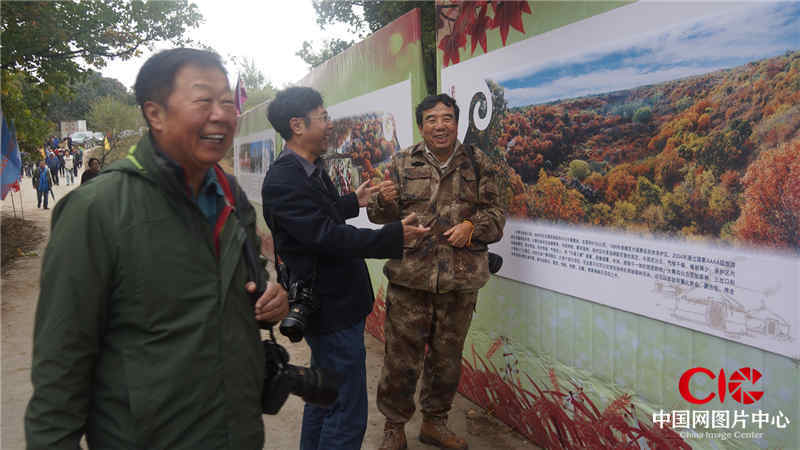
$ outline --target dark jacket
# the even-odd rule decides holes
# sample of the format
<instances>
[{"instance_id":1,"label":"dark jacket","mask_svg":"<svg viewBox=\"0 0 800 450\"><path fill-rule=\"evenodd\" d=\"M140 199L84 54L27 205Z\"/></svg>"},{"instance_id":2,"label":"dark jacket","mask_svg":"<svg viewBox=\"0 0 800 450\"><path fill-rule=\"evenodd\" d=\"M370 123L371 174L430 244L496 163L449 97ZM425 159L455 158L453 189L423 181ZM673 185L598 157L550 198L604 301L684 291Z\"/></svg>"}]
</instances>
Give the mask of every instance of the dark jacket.
<instances>
[{"instance_id":1,"label":"dark jacket","mask_svg":"<svg viewBox=\"0 0 800 450\"><path fill-rule=\"evenodd\" d=\"M212 226L172 172L155 155L149 136L145 136L125 159L113 164L92 181L72 191L57 204L53 214L51 237L44 255L40 294L35 319L32 376L34 392L26 413L25 425L28 449L77 449L80 436L85 433L91 449L262 449L264 438L260 404L264 372L264 354L250 296L244 288L249 277L242 253L245 238L255 239L255 212L238 186L232 186L238 213L229 215L219 236L219 257L215 249Z\"/></svg>"},{"instance_id":2,"label":"dark jacket","mask_svg":"<svg viewBox=\"0 0 800 450\"><path fill-rule=\"evenodd\" d=\"M354 192L341 197L327 175L323 170L323 181L315 175L308 176L294 154L284 153L273 164L266 176L262 188L262 197L265 221L270 225L278 254L288 267L293 279L311 279L315 256L317 260L317 278L314 291L320 304L320 311L310 317L306 331L309 335L324 334L351 327L371 313L374 297L364 258L398 258L402 256L403 235L401 222L397 221L378 229L360 229L346 224L345 220L358 215L358 202Z\"/></svg>"},{"instance_id":3,"label":"dark jacket","mask_svg":"<svg viewBox=\"0 0 800 450\"><path fill-rule=\"evenodd\" d=\"M90 170L86 169L88 170L84 171L81 177L81 181L80 184L83 184L96 177L99 173L100 172L94 172Z\"/></svg>"},{"instance_id":4,"label":"dark jacket","mask_svg":"<svg viewBox=\"0 0 800 450\"><path fill-rule=\"evenodd\" d=\"M40 190L49 191L52 187L54 183L53 181L52 174L49 168L46 165L44 169L46 172L46 178L47 186L42 186L41 190L39 185L40 179L40 171L42 170L38 165L34 170L32 176L33 189Z\"/></svg>"},{"instance_id":5,"label":"dark jacket","mask_svg":"<svg viewBox=\"0 0 800 450\"><path fill-rule=\"evenodd\" d=\"M60 165L58 157L55 155L54 155L47 157L45 160L46 165L50 168L51 172L59 169Z\"/></svg>"}]
</instances>

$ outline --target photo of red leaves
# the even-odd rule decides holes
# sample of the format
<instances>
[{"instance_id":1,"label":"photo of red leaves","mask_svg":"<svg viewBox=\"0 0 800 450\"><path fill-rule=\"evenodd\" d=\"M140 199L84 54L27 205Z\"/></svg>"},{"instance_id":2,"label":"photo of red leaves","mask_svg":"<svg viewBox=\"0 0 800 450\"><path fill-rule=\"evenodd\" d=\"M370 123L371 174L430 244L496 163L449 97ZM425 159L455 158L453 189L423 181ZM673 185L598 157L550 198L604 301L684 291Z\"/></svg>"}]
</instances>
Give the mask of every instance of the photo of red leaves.
<instances>
[{"instance_id":1,"label":"photo of red leaves","mask_svg":"<svg viewBox=\"0 0 800 450\"><path fill-rule=\"evenodd\" d=\"M444 67L461 62L460 49L467 49L468 35L470 46L470 55L474 55L476 49L479 44L483 52L487 53L487 32L498 29L502 42L502 46L506 45L509 32L511 28L525 34L523 14L532 14L533 11L528 1L454 1L441 3L436 7L437 21L437 33L438 39L437 48L442 51L442 63Z\"/></svg>"}]
</instances>

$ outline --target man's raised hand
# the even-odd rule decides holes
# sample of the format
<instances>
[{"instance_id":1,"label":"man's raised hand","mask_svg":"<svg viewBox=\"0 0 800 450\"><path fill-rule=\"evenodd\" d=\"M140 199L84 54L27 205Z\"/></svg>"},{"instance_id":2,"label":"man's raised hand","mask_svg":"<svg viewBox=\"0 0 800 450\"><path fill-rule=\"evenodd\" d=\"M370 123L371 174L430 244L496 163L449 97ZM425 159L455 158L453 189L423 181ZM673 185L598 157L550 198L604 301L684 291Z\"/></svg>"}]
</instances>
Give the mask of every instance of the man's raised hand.
<instances>
[{"instance_id":1,"label":"man's raised hand","mask_svg":"<svg viewBox=\"0 0 800 450\"><path fill-rule=\"evenodd\" d=\"M358 200L359 207L367 206L369 200L372 195L380 190L382 183L378 185L374 186L370 186L372 181L371 179L364 182L357 188L355 192Z\"/></svg>"}]
</instances>

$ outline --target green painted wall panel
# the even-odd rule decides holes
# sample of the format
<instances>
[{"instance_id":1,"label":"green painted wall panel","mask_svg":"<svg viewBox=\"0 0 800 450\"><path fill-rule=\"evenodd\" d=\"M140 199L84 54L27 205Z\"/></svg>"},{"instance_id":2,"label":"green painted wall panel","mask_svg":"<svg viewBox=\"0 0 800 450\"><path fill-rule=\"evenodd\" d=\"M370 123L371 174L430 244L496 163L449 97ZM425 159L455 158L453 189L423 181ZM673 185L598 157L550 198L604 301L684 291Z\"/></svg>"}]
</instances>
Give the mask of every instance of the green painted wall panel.
<instances>
[{"instance_id":1,"label":"green painted wall panel","mask_svg":"<svg viewBox=\"0 0 800 450\"><path fill-rule=\"evenodd\" d=\"M659 405L663 400L663 393L660 388L661 382L661 375L664 364L663 348L661 344L664 340L665 332L663 323L656 320L638 316L638 334L640 338L640 344L637 349L636 364L637 369L635 386L636 392L645 397L649 401Z\"/></svg>"},{"instance_id":2,"label":"green painted wall panel","mask_svg":"<svg viewBox=\"0 0 800 450\"><path fill-rule=\"evenodd\" d=\"M592 340L592 307L590 303L578 300L574 300L572 303L574 311L574 331L575 335L574 346L574 366L579 369L590 371L593 369Z\"/></svg>"},{"instance_id":3,"label":"green painted wall panel","mask_svg":"<svg viewBox=\"0 0 800 450\"><path fill-rule=\"evenodd\" d=\"M574 307L575 299L569 297L556 302L557 308L557 320L555 324L556 332L556 351L560 362L567 365L575 366L575 336L576 332Z\"/></svg>"},{"instance_id":4,"label":"green painted wall panel","mask_svg":"<svg viewBox=\"0 0 800 450\"><path fill-rule=\"evenodd\" d=\"M637 316L618 310L614 310L613 318L614 322L614 346L613 350L614 370L614 380L617 385L630 389L634 388L636 379L636 357L638 345L638 333Z\"/></svg>"},{"instance_id":5,"label":"green painted wall panel","mask_svg":"<svg viewBox=\"0 0 800 450\"><path fill-rule=\"evenodd\" d=\"M613 339L614 315L612 309L595 304L592 304L592 312L593 316L592 325L592 343L593 373L600 379L609 383L613 382L614 374L614 366L613 353L614 343Z\"/></svg>"}]
</instances>

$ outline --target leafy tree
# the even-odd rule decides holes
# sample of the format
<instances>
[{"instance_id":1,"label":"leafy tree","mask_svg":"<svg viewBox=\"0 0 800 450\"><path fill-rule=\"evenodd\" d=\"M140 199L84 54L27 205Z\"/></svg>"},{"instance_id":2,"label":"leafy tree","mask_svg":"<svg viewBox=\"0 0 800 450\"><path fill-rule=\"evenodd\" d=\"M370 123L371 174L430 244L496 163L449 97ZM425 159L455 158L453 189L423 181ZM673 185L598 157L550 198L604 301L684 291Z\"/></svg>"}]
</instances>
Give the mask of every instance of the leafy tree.
<instances>
[{"instance_id":1,"label":"leafy tree","mask_svg":"<svg viewBox=\"0 0 800 450\"><path fill-rule=\"evenodd\" d=\"M633 115L633 121L640 124L645 124L649 123L652 119L653 114L651 108L645 106L637 109Z\"/></svg>"},{"instance_id":2,"label":"leafy tree","mask_svg":"<svg viewBox=\"0 0 800 450\"><path fill-rule=\"evenodd\" d=\"M109 0L80 2L58 1L18 2L1 2L2 16L0 24L3 36L2 70L19 70L32 75L46 83L61 82L74 79L87 70L76 60L81 57L89 66L104 67L108 59L117 58L127 59L140 53L142 48L160 40L170 40L180 44L186 28L197 27L202 17L195 5L182 0L168 2Z\"/></svg>"},{"instance_id":3,"label":"leafy tree","mask_svg":"<svg viewBox=\"0 0 800 450\"><path fill-rule=\"evenodd\" d=\"M537 183L531 188L531 199L529 213L531 217L547 220L575 223L582 223L585 213L582 206L584 198L577 190L566 188L558 177L548 176L545 171L541 169Z\"/></svg>"},{"instance_id":4,"label":"leafy tree","mask_svg":"<svg viewBox=\"0 0 800 450\"><path fill-rule=\"evenodd\" d=\"M800 139L796 139L775 149L762 152L759 157L748 169L743 180L744 188L744 202L741 215L733 227L735 233L739 238L749 242L771 247L800 249L800 183L796 180L800 180Z\"/></svg>"},{"instance_id":5,"label":"leafy tree","mask_svg":"<svg viewBox=\"0 0 800 450\"><path fill-rule=\"evenodd\" d=\"M590 206L588 217L589 221L592 225L601 226L609 225L612 221L612 210L610 206L604 203L598 203Z\"/></svg>"},{"instance_id":6,"label":"leafy tree","mask_svg":"<svg viewBox=\"0 0 800 450\"><path fill-rule=\"evenodd\" d=\"M679 231L688 224L691 211L689 203L690 196L684 185L679 185L673 192L669 192L664 195L661 200L664 216L669 231Z\"/></svg>"},{"instance_id":7,"label":"leafy tree","mask_svg":"<svg viewBox=\"0 0 800 450\"><path fill-rule=\"evenodd\" d=\"M135 98L122 83L115 79L103 77L100 73L90 70L83 79L69 84L68 93L64 94L53 93L50 97L49 106L47 111L49 120L55 122L86 119L92 102L101 97L110 96L129 104L135 104Z\"/></svg>"},{"instance_id":8,"label":"leafy tree","mask_svg":"<svg viewBox=\"0 0 800 450\"><path fill-rule=\"evenodd\" d=\"M247 100L243 106L243 110L248 110L274 97L277 91L276 87L266 78L261 70L257 68L255 62L252 58L249 58L239 63L239 75L246 89L247 96Z\"/></svg>"},{"instance_id":9,"label":"leafy tree","mask_svg":"<svg viewBox=\"0 0 800 450\"><path fill-rule=\"evenodd\" d=\"M591 172L589 165L586 161L576 159L570 162L569 167L569 174L571 177L580 181L583 181Z\"/></svg>"},{"instance_id":10,"label":"leafy tree","mask_svg":"<svg viewBox=\"0 0 800 450\"><path fill-rule=\"evenodd\" d=\"M340 23L348 25L352 33L358 33L361 38L382 28L401 16L416 8L421 8L421 18L423 61L425 71L428 93L434 93L436 88L436 76L435 72L436 62L436 25L435 1L390 1L356 0L345 1L335 0L312 0L317 16L317 22L322 29L331 24ZM323 42L323 48L319 50L313 50L313 46L309 41L305 41L297 54L307 63L314 67L349 47L354 43L338 39Z\"/></svg>"},{"instance_id":11,"label":"leafy tree","mask_svg":"<svg viewBox=\"0 0 800 450\"><path fill-rule=\"evenodd\" d=\"M131 105L111 96L107 96L99 99L92 103L90 109L88 116L87 125L92 129L102 131L109 141L110 149L104 149L99 157L102 167L109 153L116 151L121 139L120 133L125 130L133 129L135 130L144 125L144 121L137 106Z\"/></svg>"},{"instance_id":12,"label":"leafy tree","mask_svg":"<svg viewBox=\"0 0 800 450\"><path fill-rule=\"evenodd\" d=\"M321 49L315 50L309 40L302 43L302 48L295 53L299 57L313 68L318 66L352 46L356 42L352 40L345 40L336 38L323 41Z\"/></svg>"},{"instance_id":13,"label":"leafy tree","mask_svg":"<svg viewBox=\"0 0 800 450\"><path fill-rule=\"evenodd\" d=\"M662 189L657 185L651 182L647 177L639 176L637 179L636 195L638 202L634 202L639 206L639 211L650 205L656 205L660 204L662 193Z\"/></svg>"},{"instance_id":14,"label":"leafy tree","mask_svg":"<svg viewBox=\"0 0 800 450\"><path fill-rule=\"evenodd\" d=\"M611 171L607 177L606 199L610 202L615 202L618 200L626 200L633 192L637 184L636 179L630 174L625 166L618 166Z\"/></svg>"},{"instance_id":15,"label":"leafy tree","mask_svg":"<svg viewBox=\"0 0 800 450\"><path fill-rule=\"evenodd\" d=\"M720 227L736 218L739 212L739 209L736 200L736 194L721 184L714 187L711 192L708 203L709 211L710 214Z\"/></svg>"},{"instance_id":16,"label":"leafy tree","mask_svg":"<svg viewBox=\"0 0 800 450\"><path fill-rule=\"evenodd\" d=\"M249 95L249 91L252 90L260 89L267 83L266 78L261 70L257 67L254 58L245 58L239 65L239 77L247 90Z\"/></svg>"},{"instance_id":17,"label":"leafy tree","mask_svg":"<svg viewBox=\"0 0 800 450\"><path fill-rule=\"evenodd\" d=\"M643 212L641 216L644 221L651 230L662 231L664 230L666 225L666 221L664 217L664 213L663 208L659 205L652 204L646 207Z\"/></svg>"},{"instance_id":18,"label":"leafy tree","mask_svg":"<svg viewBox=\"0 0 800 450\"><path fill-rule=\"evenodd\" d=\"M0 1L0 30L3 42L0 48L0 67L2 74L2 101L4 114L15 122L24 151L31 151L41 144L53 128L46 121L48 104L54 94L65 96L69 94L69 83L79 81L91 67L102 68L110 58L126 59L137 55L153 42L165 40L180 44L186 30L197 26L202 18L196 6L183 0L165 2L132 0L79 1Z\"/></svg>"},{"instance_id":19,"label":"leafy tree","mask_svg":"<svg viewBox=\"0 0 800 450\"><path fill-rule=\"evenodd\" d=\"M4 72L2 87L2 102L3 114L13 120L17 135L18 143L21 150L35 160L41 159L37 149L43 146L46 137L55 132L55 124L47 119L41 112L46 106L46 97L49 91L44 91L36 88L36 81L29 76L21 72Z\"/></svg>"},{"instance_id":20,"label":"leafy tree","mask_svg":"<svg viewBox=\"0 0 800 450\"><path fill-rule=\"evenodd\" d=\"M623 200L615 202L613 210L611 214L612 218L612 224L622 228L631 223L636 216L636 208L634 204L628 201L621 201Z\"/></svg>"}]
</instances>

